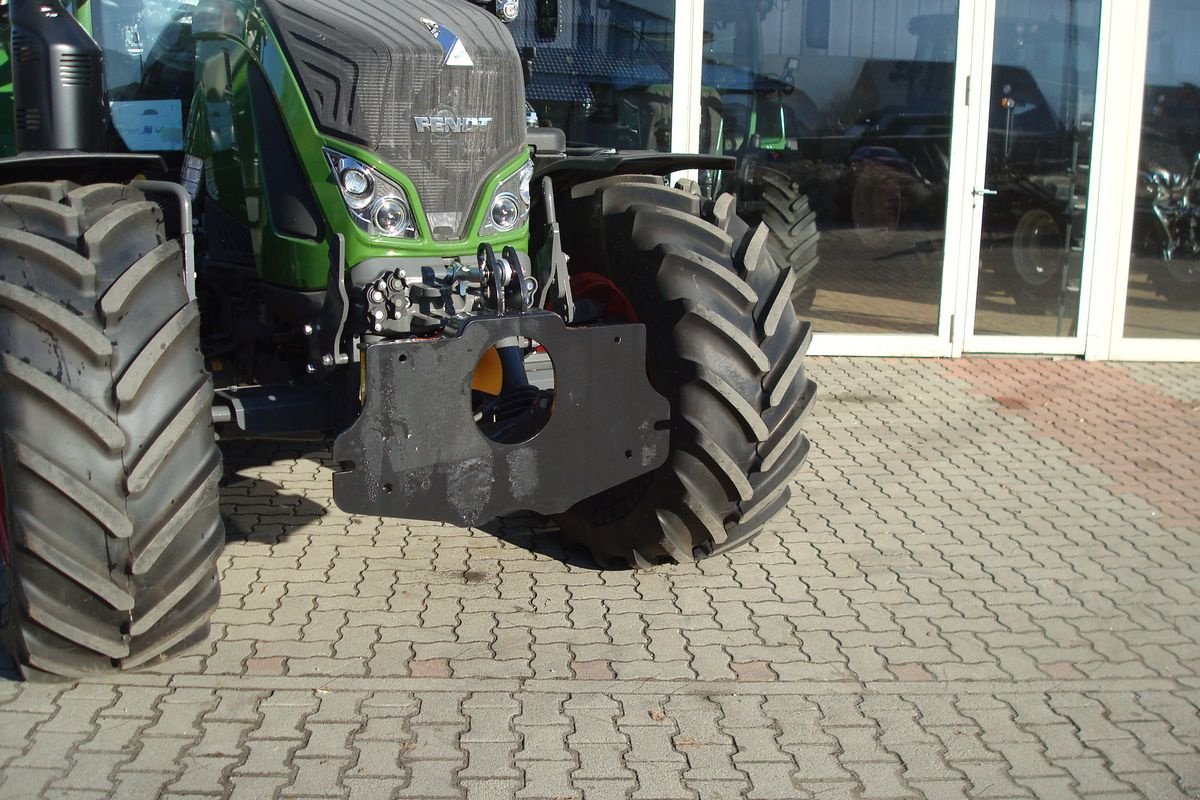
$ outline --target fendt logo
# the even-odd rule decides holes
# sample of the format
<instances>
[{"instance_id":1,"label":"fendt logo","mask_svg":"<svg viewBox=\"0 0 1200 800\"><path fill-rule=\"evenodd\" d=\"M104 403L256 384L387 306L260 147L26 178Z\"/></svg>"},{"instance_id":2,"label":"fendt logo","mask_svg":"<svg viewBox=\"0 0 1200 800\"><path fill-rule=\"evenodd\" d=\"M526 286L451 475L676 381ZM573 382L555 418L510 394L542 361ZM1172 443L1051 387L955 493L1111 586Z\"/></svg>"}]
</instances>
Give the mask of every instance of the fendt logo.
<instances>
[{"instance_id":1,"label":"fendt logo","mask_svg":"<svg viewBox=\"0 0 1200 800\"><path fill-rule=\"evenodd\" d=\"M450 114L439 114L427 116L413 116L417 133L461 134L485 131L490 125L493 118L489 117L457 116Z\"/></svg>"}]
</instances>

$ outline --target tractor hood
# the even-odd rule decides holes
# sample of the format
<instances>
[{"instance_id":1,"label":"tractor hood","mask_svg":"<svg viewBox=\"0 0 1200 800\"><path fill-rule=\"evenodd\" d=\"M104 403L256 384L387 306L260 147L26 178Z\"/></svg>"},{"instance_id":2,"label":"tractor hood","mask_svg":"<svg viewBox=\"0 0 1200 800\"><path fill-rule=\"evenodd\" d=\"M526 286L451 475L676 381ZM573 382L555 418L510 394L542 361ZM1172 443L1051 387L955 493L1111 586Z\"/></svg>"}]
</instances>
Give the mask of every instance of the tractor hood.
<instances>
[{"instance_id":1,"label":"tractor hood","mask_svg":"<svg viewBox=\"0 0 1200 800\"><path fill-rule=\"evenodd\" d=\"M484 183L525 146L524 93L520 60L510 34L494 16L463 0L267 0L265 5L302 85L315 121L323 132L370 149L413 180L436 240L458 240L475 233L465 229Z\"/></svg>"}]
</instances>

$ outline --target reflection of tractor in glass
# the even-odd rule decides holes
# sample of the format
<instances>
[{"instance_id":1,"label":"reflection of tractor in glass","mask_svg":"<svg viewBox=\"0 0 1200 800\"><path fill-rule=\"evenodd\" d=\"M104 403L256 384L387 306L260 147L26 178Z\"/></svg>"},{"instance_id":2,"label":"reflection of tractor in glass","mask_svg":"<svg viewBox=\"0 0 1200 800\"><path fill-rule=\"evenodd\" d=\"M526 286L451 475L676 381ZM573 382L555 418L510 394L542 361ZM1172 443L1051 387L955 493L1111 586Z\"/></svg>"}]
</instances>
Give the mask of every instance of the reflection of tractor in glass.
<instances>
[{"instance_id":1,"label":"reflection of tractor in glass","mask_svg":"<svg viewBox=\"0 0 1200 800\"><path fill-rule=\"evenodd\" d=\"M983 230L983 259L1005 290L1021 303L1039 306L1059 299L1068 286L1070 254L1080 246L1088 153L1088 124L1079 122L1079 77L1074 73L1075 53L1061 54L1067 25L1001 19L996 22L996 50L989 107L989 136ZM864 64L849 108L874 108L846 130L841 138L855 140L849 162L854 181L849 194L849 219L855 227L918 228L940 232L944 225L953 99L954 62L933 59L951 52L957 33L954 15L930 15L911 18L908 29L918 38L914 60L905 62L871 60ZM1082 31L1072 28L1074 42Z\"/></svg>"},{"instance_id":2,"label":"reflection of tractor in glass","mask_svg":"<svg viewBox=\"0 0 1200 800\"><path fill-rule=\"evenodd\" d=\"M666 150L671 148L674 3L664 0L629 2L611 0L545 0L536 4L536 12L512 26L513 35L533 68L526 95L541 121L566 129L570 144L600 148ZM791 75L768 78L745 67L757 62L761 46L760 20L773 3L706 3L706 25L712 29L705 42L700 140L702 152L738 156L738 171L702 170L697 190L710 198L726 191L737 196L739 215L750 225L766 224L768 252L793 273L792 298L800 308L812 300L811 277L817 258L817 222L797 181L774 166L789 138L797 135L795 115L783 98L795 92Z\"/></svg>"},{"instance_id":3,"label":"reflection of tractor in glass","mask_svg":"<svg viewBox=\"0 0 1200 800\"><path fill-rule=\"evenodd\" d=\"M713 156L568 151L560 130L528 130L520 56L499 18L515 4L430 0L375 3L348 0L14 0L0 5L10 83L0 158L0 634L22 674L76 676L151 664L203 639L219 596L217 564L224 538L217 488L223 473L215 438L308 439L333 457L332 499L345 513L476 525L519 510L545 514L606 567L691 562L745 543L788 504L792 474L808 454L802 426L815 388L802 368L809 335L788 301L791 273L776 265L726 196L713 200L666 186L664 176L679 170L727 168L733 160Z\"/></svg>"},{"instance_id":4,"label":"reflection of tractor in glass","mask_svg":"<svg viewBox=\"0 0 1200 800\"><path fill-rule=\"evenodd\" d=\"M889 232L907 232L906 242L917 252L937 252L945 225L955 70L952 47L957 33L955 16L942 14L912 17L907 26L917 40L912 60L863 59L854 84L834 117L853 121L794 140L785 156L816 209L821 228L852 228L874 238ZM1074 76L1063 80L1061 64L1053 66L1062 82L1041 86L1031 70L1044 73L1051 68L1039 63L1024 64L1033 48L1051 49L1052 37L1063 35L1063 24L1031 25L1004 19L997 21L997 64L993 70L983 235L983 260L1006 291L1024 303L1044 304L1067 288L1064 269L1081 236L1082 197L1086 190L1087 133L1059 120L1075 120L1078 101L1068 89L1079 82ZM1043 91L1053 90L1058 106Z\"/></svg>"},{"instance_id":5,"label":"reflection of tractor in glass","mask_svg":"<svg viewBox=\"0 0 1200 800\"><path fill-rule=\"evenodd\" d=\"M1200 135L1200 88L1186 85L1148 87L1144 108L1139 172L1140 184L1135 216L1134 237L1134 256L1146 271L1155 291L1170 303L1192 307L1200 303Z\"/></svg>"}]
</instances>

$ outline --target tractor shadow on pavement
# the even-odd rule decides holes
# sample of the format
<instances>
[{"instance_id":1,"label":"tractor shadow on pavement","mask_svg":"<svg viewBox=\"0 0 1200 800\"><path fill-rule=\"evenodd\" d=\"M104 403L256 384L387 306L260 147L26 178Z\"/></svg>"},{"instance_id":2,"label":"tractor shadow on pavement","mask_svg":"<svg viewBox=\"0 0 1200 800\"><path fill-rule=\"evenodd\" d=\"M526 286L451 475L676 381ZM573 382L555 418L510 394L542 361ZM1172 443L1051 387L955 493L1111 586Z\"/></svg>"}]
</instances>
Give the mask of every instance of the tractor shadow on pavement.
<instances>
[{"instance_id":1,"label":"tractor shadow on pavement","mask_svg":"<svg viewBox=\"0 0 1200 800\"><path fill-rule=\"evenodd\" d=\"M601 571L609 568L599 565L587 549L565 540L554 523L550 519L527 513L507 516L491 520L476 528L507 543L521 548L538 556L544 556L569 566L586 570Z\"/></svg>"},{"instance_id":2,"label":"tractor shadow on pavement","mask_svg":"<svg viewBox=\"0 0 1200 800\"><path fill-rule=\"evenodd\" d=\"M288 482L293 475L303 481L307 476L274 472L274 465L313 462L314 476L309 480L315 480L318 465L327 466L332 464L327 451L302 442L295 443L233 441L221 443L224 462L224 474L220 486L222 513L226 528L226 540L230 542L245 542L269 545L286 539L289 535L326 515L329 509L303 494L286 491L273 477Z\"/></svg>"},{"instance_id":3,"label":"tractor shadow on pavement","mask_svg":"<svg viewBox=\"0 0 1200 800\"><path fill-rule=\"evenodd\" d=\"M318 470L337 468L328 450L312 442L232 440L221 443L225 467L220 489L228 541L270 544L283 540L291 533L324 516L329 509L301 493L286 492L277 480L287 484L293 480L327 482L329 475L318 476ZM536 555L543 556L579 569L598 571L612 568L598 564L587 549L564 540L556 525L550 519L531 513L521 513L490 520L475 529ZM312 466L312 476L294 472L297 463Z\"/></svg>"}]
</instances>

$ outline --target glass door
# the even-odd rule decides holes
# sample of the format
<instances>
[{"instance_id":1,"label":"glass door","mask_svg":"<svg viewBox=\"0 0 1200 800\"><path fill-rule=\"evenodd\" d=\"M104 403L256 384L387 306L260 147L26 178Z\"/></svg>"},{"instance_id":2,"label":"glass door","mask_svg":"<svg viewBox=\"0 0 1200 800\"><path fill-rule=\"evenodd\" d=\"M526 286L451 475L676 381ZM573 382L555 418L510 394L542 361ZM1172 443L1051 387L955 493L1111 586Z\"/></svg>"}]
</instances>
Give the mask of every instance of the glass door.
<instances>
[{"instance_id":1,"label":"glass door","mask_svg":"<svg viewBox=\"0 0 1200 800\"><path fill-rule=\"evenodd\" d=\"M970 203L979 234L963 304L967 323L964 350L978 352L1083 353L1089 279L1084 245L1088 230L1090 176L1097 89L1102 0L993 0L981 31L986 76L973 100L975 124L987 126L973 135L983 156L974 162L975 177Z\"/></svg>"},{"instance_id":2,"label":"glass door","mask_svg":"<svg viewBox=\"0 0 1200 800\"><path fill-rule=\"evenodd\" d=\"M1118 284L1125 290L1118 294L1111 355L1116 358L1158 360L1200 360L1200 87L1200 51L1193 45L1200 33L1200 7L1192 0L1148 0L1131 10L1129 24L1142 47L1134 53L1133 94L1140 100L1141 114L1131 116L1129 135L1137 144L1137 178L1122 189L1133 220L1131 236L1122 249L1128 254L1128 270L1119 274Z\"/></svg>"},{"instance_id":3,"label":"glass door","mask_svg":"<svg viewBox=\"0 0 1200 800\"><path fill-rule=\"evenodd\" d=\"M740 213L751 225L766 225L770 252L797 275L793 302L815 331L813 353L949 356L960 273L961 198L968 183L964 147L966 131L958 116L967 92L963 59L969 55L975 4L949 0L811 0L706 0L696 60L701 66L693 85L695 142L701 151L738 157L737 170L696 176L705 194L733 193Z\"/></svg>"}]
</instances>

